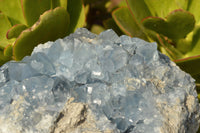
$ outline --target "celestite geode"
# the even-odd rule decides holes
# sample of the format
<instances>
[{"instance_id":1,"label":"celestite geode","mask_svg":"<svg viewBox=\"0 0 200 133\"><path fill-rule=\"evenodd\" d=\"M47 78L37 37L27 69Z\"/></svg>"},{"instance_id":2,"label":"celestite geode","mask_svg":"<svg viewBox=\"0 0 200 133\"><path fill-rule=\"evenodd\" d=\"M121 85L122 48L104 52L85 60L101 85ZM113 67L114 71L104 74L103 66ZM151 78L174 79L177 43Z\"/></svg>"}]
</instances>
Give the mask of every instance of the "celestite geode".
<instances>
[{"instance_id":1,"label":"celestite geode","mask_svg":"<svg viewBox=\"0 0 200 133\"><path fill-rule=\"evenodd\" d=\"M157 51L157 47L156 43L149 43L137 38L131 38L125 35L118 37L114 31L110 30L103 32L99 35L92 34L87 29L81 28L74 33L68 36L63 39L59 39L54 42L48 42L35 48L31 56L25 57L22 61L18 62L11 61L7 63L0 68L0 133L59 133L63 132L68 133L137 133L195 133L199 126L199 106L195 86L194 79L188 74L179 69L169 58Z\"/></svg>"}]
</instances>

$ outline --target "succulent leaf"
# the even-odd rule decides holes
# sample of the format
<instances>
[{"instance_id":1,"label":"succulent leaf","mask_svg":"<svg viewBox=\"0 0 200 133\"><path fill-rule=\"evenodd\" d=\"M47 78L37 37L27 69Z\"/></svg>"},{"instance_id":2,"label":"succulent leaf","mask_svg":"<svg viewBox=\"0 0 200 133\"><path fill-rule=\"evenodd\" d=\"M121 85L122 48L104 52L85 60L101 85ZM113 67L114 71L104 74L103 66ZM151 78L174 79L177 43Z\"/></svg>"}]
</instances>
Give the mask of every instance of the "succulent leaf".
<instances>
[{"instance_id":1,"label":"succulent leaf","mask_svg":"<svg viewBox=\"0 0 200 133\"><path fill-rule=\"evenodd\" d=\"M67 6L68 0L51 0L51 9L53 9L57 7L64 7L67 11Z\"/></svg>"},{"instance_id":2,"label":"succulent leaf","mask_svg":"<svg viewBox=\"0 0 200 133\"><path fill-rule=\"evenodd\" d=\"M67 32L69 24L69 16L65 9L62 7L58 7L53 10L46 11L46 12L41 15L39 20L30 28L26 30L23 31L17 39L15 43L13 49L13 53L16 61L17 60L21 60L24 56L29 55L30 55L34 47L41 43L44 43L48 41L53 41L59 38L64 37L67 35Z\"/></svg>"},{"instance_id":3,"label":"succulent leaf","mask_svg":"<svg viewBox=\"0 0 200 133\"><path fill-rule=\"evenodd\" d=\"M200 53L200 26L197 26L194 31L192 41L192 50L189 52L188 52L186 56L188 57L191 56L199 55Z\"/></svg>"},{"instance_id":4,"label":"succulent leaf","mask_svg":"<svg viewBox=\"0 0 200 133\"><path fill-rule=\"evenodd\" d=\"M134 36L142 38L146 40L147 40L146 36L140 28L129 11L128 7L122 7L120 8L119 8L114 11L113 10L112 16L115 21L122 31L129 35L130 36Z\"/></svg>"},{"instance_id":5,"label":"succulent leaf","mask_svg":"<svg viewBox=\"0 0 200 133\"><path fill-rule=\"evenodd\" d=\"M9 43L10 42L3 40L5 41L1 40L0 43L0 50L4 50L4 49Z\"/></svg>"},{"instance_id":6,"label":"succulent leaf","mask_svg":"<svg viewBox=\"0 0 200 133\"><path fill-rule=\"evenodd\" d=\"M92 26L90 31L93 33L98 34L99 34L104 31L105 31L104 27L103 27L99 25L95 24L93 25Z\"/></svg>"},{"instance_id":7,"label":"succulent leaf","mask_svg":"<svg viewBox=\"0 0 200 133\"><path fill-rule=\"evenodd\" d=\"M146 2L145 4L144 0L126 0L127 2L127 4L131 12L133 17L136 19L138 24L141 24L141 20L146 17L151 16L151 14L148 8L147 7Z\"/></svg>"},{"instance_id":8,"label":"succulent leaf","mask_svg":"<svg viewBox=\"0 0 200 133\"><path fill-rule=\"evenodd\" d=\"M0 64L3 64L11 59L10 57L4 56L4 54L3 50L0 50Z\"/></svg>"},{"instance_id":9,"label":"succulent leaf","mask_svg":"<svg viewBox=\"0 0 200 133\"><path fill-rule=\"evenodd\" d=\"M26 24L25 19L24 21L24 16L23 16L21 4L20 0L0 0L0 11L2 11L5 15L9 17L12 23L12 25L19 24L19 23Z\"/></svg>"},{"instance_id":10,"label":"succulent leaf","mask_svg":"<svg viewBox=\"0 0 200 133\"><path fill-rule=\"evenodd\" d=\"M59 0L60 2L60 7L64 7L67 11L68 0Z\"/></svg>"},{"instance_id":11,"label":"succulent leaf","mask_svg":"<svg viewBox=\"0 0 200 133\"><path fill-rule=\"evenodd\" d=\"M16 38L20 35L21 32L27 28L27 26L23 24L16 24L18 25L14 25L11 29L9 29L6 35L7 39Z\"/></svg>"},{"instance_id":12,"label":"succulent leaf","mask_svg":"<svg viewBox=\"0 0 200 133\"><path fill-rule=\"evenodd\" d=\"M59 6L60 6L60 1L58 0L51 0L51 9L53 9Z\"/></svg>"},{"instance_id":13,"label":"succulent leaf","mask_svg":"<svg viewBox=\"0 0 200 133\"><path fill-rule=\"evenodd\" d=\"M6 41L7 39L6 38L6 34L7 32L12 26L10 22L6 16L2 13L0 13L0 27L1 25L0 32L0 40L2 41Z\"/></svg>"},{"instance_id":14,"label":"succulent leaf","mask_svg":"<svg viewBox=\"0 0 200 133\"><path fill-rule=\"evenodd\" d=\"M165 33L165 29L167 26L167 24L163 18L157 17L146 17L148 18L144 18L142 21L143 26L148 29L154 31L158 33Z\"/></svg>"},{"instance_id":15,"label":"succulent leaf","mask_svg":"<svg viewBox=\"0 0 200 133\"><path fill-rule=\"evenodd\" d=\"M13 39L9 40L7 40L6 35L7 31L11 28L11 24L7 17L2 13L0 13L0 26L1 24L0 33L0 49L2 50L9 44L13 42L15 41Z\"/></svg>"},{"instance_id":16,"label":"succulent leaf","mask_svg":"<svg viewBox=\"0 0 200 133\"><path fill-rule=\"evenodd\" d=\"M157 35L159 44L162 46L160 47L163 47L168 56L173 60L176 59L182 58L183 56L183 54L175 48L174 47L173 45L172 45L162 36Z\"/></svg>"},{"instance_id":17,"label":"succulent leaf","mask_svg":"<svg viewBox=\"0 0 200 133\"><path fill-rule=\"evenodd\" d=\"M188 9L188 5L191 0L174 0L174 1L177 6L177 10L178 8L181 9L187 10Z\"/></svg>"},{"instance_id":18,"label":"succulent leaf","mask_svg":"<svg viewBox=\"0 0 200 133\"><path fill-rule=\"evenodd\" d=\"M191 44L192 40L185 38L183 39L179 39L176 43L176 49L180 51L180 52L184 54L188 53L191 49Z\"/></svg>"},{"instance_id":19,"label":"succulent leaf","mask_svg":"<svg viewBox=\"0 0 200 133\"><path fill-rule=\"evenodd\" d=\"M172 12L164 19L157 17L149 17L145 18L142 22L144 26L145 27L152 30L157 32L158 33L166 36L169 38L176 40L183 38L185 38L187 34L193 30L195 24L195 20L193 16L193 15L186 11L179 9L181 10L176 10Z\"/></svg>"},{"instance_id":20,"label":"succulent leaf","mask_svg":"<svg viewBox=\"0 0 200 133\"><path fill-rule=\"evenodd\" d=\"M47 41L53 41L59 38L61 38L72 32L74 32L76 28L83 27L85 23L85 16L83 2L82 0L33 0L0 0L0 18L4 16L4 19L0 19L0 23L2 27L0 29L0 51L2 54L2 61L4 57L6 62L7 60L12 58L18 60L22 59L25 55L29 55L32 51L34 47L40 43L44 43ZM72 21L70 25L70 16L71 16ZM0 59L0 65L2 65L1 58ZM68 11L71 12L69 17Z\"/></svg>"},{"instance_id":21,"label":"succulent leaf","mask_svg":"<svg viewBox=\"0 0 200 133\"><path fill-rule=\"evenodd\" d=\"M141 1L145 1L146 4L152 15L153 16L158 16L163 18L168 15L169 12L171 12L176 9L184 9L186 10L187 8L188 0L143 0Z\"/></svg>"},{"instance_id":22,"label":"succulent leaf","mask_svg":"<svg viewBox=\"0 0 200 133\"><path fill-rule=\"evenodd\" d=\"M5 48L3 52L4 52L4 56L9 57L10 57L10 60L12 58L13 54L13 45L12 44L8 44Z\"/></svg>"},{"instance_id":23,"label":"succulent leaf","mask_svg":"<svg viewBox=\"0 0 200 133\"><path fill-rule=\"evenodd\" d=\"M200 74L200 68L199 70L200 66L200 55L196 55L198 56L192 56L190 57L177 60L174 60L174 61L180 68L186 72L190 73L192 75Z\"/></svg>"},{"instance_id":24,"label":"succulent leaf","mask_svg":"<svg viewBox=\"0 0 200 133\"><path fill-rule=\"evenodd\" d=\"M189 3L188 11L192 13L194 15L197 25L200 25L200 1L198 0L190 0Z\"/></svg>"},{"instance_id":25,"label":"succulent leaf","mask_svg":"<svg viewBox=\"0 0 200 133\"><path fill-rule=\"evenodd\" d=\"M85 23L85 18L86 20L85 15L84 8L82 0L68 0L67 6L67 10L70 16L70 24L68 32L69 33L67 34L72 33L78 28L79 28L83 27Z\"/></svg>"},{"instance_id":26,"label":"succulent leaf","mask_svg":"<svg viewBox=\"0 0 200 133\"><path fill-rule=\"evenodd\" d=\"M23 14L25 19L28 26L32 26L39 18L41 14L50 9L51 9L51 1L49 0L21 0L22 10L23 8Z\"/></svg>"}]
</instances>

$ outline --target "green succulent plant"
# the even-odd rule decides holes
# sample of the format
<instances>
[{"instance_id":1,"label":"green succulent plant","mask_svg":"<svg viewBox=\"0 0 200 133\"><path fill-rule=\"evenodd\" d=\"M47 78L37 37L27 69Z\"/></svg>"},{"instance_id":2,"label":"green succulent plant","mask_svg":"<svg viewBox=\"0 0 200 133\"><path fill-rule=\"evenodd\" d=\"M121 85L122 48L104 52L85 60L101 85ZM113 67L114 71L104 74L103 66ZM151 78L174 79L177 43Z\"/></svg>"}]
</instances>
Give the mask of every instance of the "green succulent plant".
<instances>
[{"instance_id":1,"label":"green succulent plant","mask_svg":"<svg viewBox=\"0 0 200 133\"><path fill-rule=\"evenodd\" d=\"M85 16L83 4L82 0L0 0L0 65L4 64L6 61L14 59L17 60L21 60L25 55L30 55L34 47L41 43L44 43L48 41L53 41L59 38L63 38L70 33L74 32L76 28L83 27L85 23Z\"/></svg>"},{"instance_id":2,"label":"green succulent plant","mask_svg":"<svg viewBox=\"0 0 200 133\"><path fill-rule=\"evenodd\" d=\"M158 45L160 51L168 56L183 70L189 73L192 77L196 79L196 83L199 93L200 83L200 8L200 4L199 0L126 0L127 6L120 7L112 12L112 17L121 30L126 34L130 36L138 37L151 42L156 41Z\"/></svg>"}]
</instances>

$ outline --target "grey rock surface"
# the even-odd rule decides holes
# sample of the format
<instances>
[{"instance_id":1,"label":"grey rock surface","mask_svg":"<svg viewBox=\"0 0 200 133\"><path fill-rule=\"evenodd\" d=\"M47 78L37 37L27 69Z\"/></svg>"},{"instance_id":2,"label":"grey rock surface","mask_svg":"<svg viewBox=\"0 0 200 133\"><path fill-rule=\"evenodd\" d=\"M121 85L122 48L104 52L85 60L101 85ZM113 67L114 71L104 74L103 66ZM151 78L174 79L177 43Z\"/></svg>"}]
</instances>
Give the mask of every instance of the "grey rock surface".
<instances>
[{"instance_id":1,"label":"grey rock surface","mask_svg":"<svg viewBox=\"0 0 200 133\"><path fill-rule=\"evenodd\" d=\"M171 62L169 58L157 51L157 45L154 43L149 43L137 38L131 38L127 36L118 36L111 30L104 31L99 35L92 34L87 29L81 28L74 33L68 36L63 39L59 39L54 42L48 42L35 48L31 56L25 57L22 61L18 62L11 61L7 63L0 68L0 133L196 133L199 126L199 118L200 112L194 80L190 75L184 72L177 67L175 63Z\"/></svg>"}]
</instances>

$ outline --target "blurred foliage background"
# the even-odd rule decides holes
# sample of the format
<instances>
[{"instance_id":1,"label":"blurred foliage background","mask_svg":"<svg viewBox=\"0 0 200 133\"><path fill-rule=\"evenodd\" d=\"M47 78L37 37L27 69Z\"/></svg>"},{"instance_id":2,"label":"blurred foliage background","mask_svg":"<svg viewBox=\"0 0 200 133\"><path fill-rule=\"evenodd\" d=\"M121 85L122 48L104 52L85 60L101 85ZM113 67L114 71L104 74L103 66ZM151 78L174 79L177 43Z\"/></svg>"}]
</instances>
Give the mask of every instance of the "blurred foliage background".
<instances>
[{"instance_id":1,"label":"blurred foliage background","mask_svg":"<svg viewBox=\"0 0 200 133\"><path fill-rule=\"evenodd\" d=\"M120 29L116 24L112 18L112 14L111 14L113 10L121 6L125 6L126 4L124 0L84 0L84 4L86 9L86 21L87 23L86 28L90 30L92 32L98 34L107 29L113 28L118 35L122 35L123 33Z\"/></svg>"},{"instance_id":2,"label":"blurred foliage background","mask_svg":"<svg viewBox=\"0 0 200 133\"><path fill-rule=\"evenodd\" d=\"M62 38L73 32L78 28L85 26L85 14L84 5L82 0L23 0L0 0L0 60L0 66L9 60L21 60L25 55L30 55L35 46L41 43L44 43L48 41L53 41L59 38Z\"/></svg>"}]
</instances>

